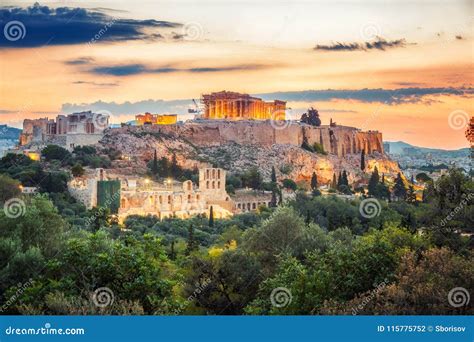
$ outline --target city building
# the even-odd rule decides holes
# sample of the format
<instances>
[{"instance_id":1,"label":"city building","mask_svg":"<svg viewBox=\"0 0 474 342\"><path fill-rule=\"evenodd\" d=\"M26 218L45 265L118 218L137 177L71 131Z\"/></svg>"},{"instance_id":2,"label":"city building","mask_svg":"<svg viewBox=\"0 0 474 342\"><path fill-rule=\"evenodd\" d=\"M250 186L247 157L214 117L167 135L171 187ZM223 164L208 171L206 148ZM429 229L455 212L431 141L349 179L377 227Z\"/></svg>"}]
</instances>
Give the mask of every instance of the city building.
<instances>
[{"instance_id":1,"label":"city building","mask_svg":"<svg viewBox=\"0 0 474 342\"><path fill-rule=\"evenodd\" d=\"M144 124L169 125L176 124L177 122L177 114L152 114L148 112L144 113L146 114L140 114L135 116L135 121L137 126L146 125Z\"/></svg>"},{"instance_id":2,"label":"city building","mask_svg":"<svg viewBox=\"0 0 474 342\"><path fill-rule=\"evenodd\" d=\"M204 109L203 118L209 119L250 120L248 119L259 120L266 120L270 119L277 120L285 120L286 101L275 100L272 102L266 102L259 98L248 95L235 92L222 91L204 95L201 100L204 105Z\"/></svg>"}]
</instances>

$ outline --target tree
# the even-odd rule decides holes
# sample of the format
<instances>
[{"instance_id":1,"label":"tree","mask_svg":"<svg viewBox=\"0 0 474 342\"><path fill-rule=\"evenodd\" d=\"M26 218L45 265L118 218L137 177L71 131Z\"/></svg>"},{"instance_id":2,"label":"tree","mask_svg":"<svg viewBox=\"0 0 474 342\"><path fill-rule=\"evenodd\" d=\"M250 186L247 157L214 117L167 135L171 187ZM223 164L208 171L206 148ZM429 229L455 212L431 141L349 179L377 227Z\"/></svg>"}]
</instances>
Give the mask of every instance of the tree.
<instances>
[{"instance_id":1,"label":"tree","mask_svg":"<svg viewBox=\"0 0 474 342\"><path fill-rule=\"evenodd\" d=\"M335 190L337 189L337 186L336 175L337 174L333 173L333 177L331 185L331 188Z\"/></svg>"},{"instance_id":2,"label":"tree","mask_svg":"<svg viewBox=\"0 0 474 342\"><path fill-rule=\"evenodd\" d=\"M349 186L348 177L347 172L344 170L342 174L341 183L342 183L341 185Z\"/></svg>"},{"instance_id":3,"label":"tree","mask_svg":"<svg viewBox=\"0 0 474 342\"><path fill-rule=\"evenodd\" d=\"M318 111L312 107L308 109L307 113L304 113L301 117L300 121L307 124L314 126L320 126L321 124L321 120L320 120Z\"/></svg>"},{"instance_id":4,"label":"tree","mask_svg":"<svg viewBox=\"0 0 474 342\"><path fill-rule=\"evenodd\" d=\"M314 170L311 178L311 187L312 191L316 191L318 188L318 182L316 172L315 174Z\"/></svg>"},{"instance_id":5,"label":"tree","mask_svg":"<svg viewBox=\"0 0 474 342\"><path fill-rule=\"evenodd\" d=\"M273 188L272 193L270 204L270 207L276 207L277 205L276 190L274 189Z\"/></svg>"},{"instance_id":6,"label":"tree","mask_svg":"<svg viewBox=\"0 0 474 342\"><path fill-rule=\"evenodd\" d=\"M401 173L398 173L397 176L393 190L394 197L400 200L405 200L406 198L406 188L403 180L401 176Z\"/></svg>"},{"instance_id":7,"label":"tree","mask_svg":"<svg viewBox=\"0 0 474 342\"><path fill-rule=\"evenodd\" d=\"M174 153L173 152L171 163L171 175L175 178L177 178L181 176L181 169L177 162L176 154Z\"/></svg>"},{"instance_id":8,"label":"tree","mask_svg":"<svg viewBox=\"0 0 474 342\"><path fill-rule=\"evenodd\" d=\"M154 151L154 156L153 161L152 168L151 170L153 175L156 176L158 175L159 171L157 155L156 148Z\"/></svg>"},{"instance_id":9,"label":"tree","mask_svg":"<svg viewBox=\"0 0 474 342\"><path fill-rule=\"evenodd\" d=\"M197 244L195 240L194 233L194 229L193 224L190 224L188 228L188 233L186 251L186 255L189 255L190 253L198 248ZM212 206L211 209L212 211Z\"/></svg>"},{"instance_id":10,"label":"tree","mask_svg":"<svg viewBox=\"0 0 474 342\"><path fill-rule=\"evenodd\" d=\"M77 163L71 168L71 172L74 177L79 177L84 175L85 171L81 164Z\"/></svg>"},{"instance_id":11,"label":"tree","mask_svg":"<svg viewBox=\"0 0 474 342\"><path fill-rule=\"evenodd\" d=\"M272 166L271 175L271 182L276 184L277 180L276 175L276 171L274 166Z\"/></svg>"},{"instance_id":12,"label":"tree","mask_svg":"<svg viewBox=\"0 0 474 342\"><path fill-rule=\"evenodd\" d=\"M374 170L370 178L368 185L368 191L369 195L373 197L377 197L378 196L377 191L377 186L379 183L379 175L377 166L375 166Z\"/></svg>"},{"instance_id":13,"label":"tree","mask_svg":"<svg viewBox=\"0 0 474 342\"><path fill-rule=\"evenodd\" d=\"M21 193L20 186L20 182L9 177L9 176L2 174L0 174L0 203L4 203L6 201L11 198L18 197Z\"/></svg>"},{"instance_id":14,"label":"tree","mask_svg":"<svg viewBox=\"0 0 474 342\"><path fill-rule=\"evenodd\" d=\"M422 172L420 173L418 173L415 178L417 182L422 183L426 183L430 181L431 181L431 179L426 173Z\"/></svg>"},{"instance_id":15,"label":"tree","mask_svg":"<svg viewBox=\"0 0 474 342\"><path fill-rule=\"evenodd\" d=\"M362 149L361 154L361 162L360 167L362 171L364 171L366 166L365 163L365 151L366 150Z\"/></svg>"},{"instance_id":16,"label":"tree","mask_svg":"<svg viewBox=\"0 0 474 342\"><path fill-rule=\"evenodd\" d=\"M297 188L297 184L292 180L287 178L282 181L282 184L284 188L289 189L295 191Z\"/></svg>"},{"instance_id":17,"label":"tree","mask_svg":"<svg viewBox=\"0 0 474 342\"><path fill-rule=\"evenodd\" d=\"M70 160L71 156L71 154L69 151L62 147L57 145L47 145L41 152L42 156L44 157L46 161L58 160L62 162L62 164L66 164Z\"/></svg>"},{"instance_id":18,"label":"tree","mask_svg":"<svg viewBox=\"0 0 474 342\"><path fill-rule=\"evenodd\" d=\"M209 227L214 227L214 218L213 207L211 204L209 214Z\"/></svg>"},{"instance_id":19,"label":"tree","mask_svg":"<svg viewBox=\"0 0 474 342\"><path fill-rule=\"evenodd\" d=\"M342 184L343 186L342 179L342 174L343 173L339 172L337 180L337 188L339 188Z\"/></svg>"}]
</instances>

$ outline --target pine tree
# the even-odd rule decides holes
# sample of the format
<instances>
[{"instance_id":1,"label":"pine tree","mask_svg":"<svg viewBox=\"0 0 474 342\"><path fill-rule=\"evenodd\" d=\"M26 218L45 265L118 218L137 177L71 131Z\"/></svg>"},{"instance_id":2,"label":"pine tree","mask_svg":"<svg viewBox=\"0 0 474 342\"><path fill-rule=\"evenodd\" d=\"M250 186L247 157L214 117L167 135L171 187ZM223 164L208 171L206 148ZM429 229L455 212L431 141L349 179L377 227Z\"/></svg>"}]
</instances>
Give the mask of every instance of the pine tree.
<instances>
[{"instance_id":1,"label":"pine tree","mask_svg":"<svg viewBox=\"0 0 474 342\"><path fill-rule=\"evenodd\" d=\"M158 175L159 170L157 156L156 148L154 151L154 156L152 166L152 170L151 170L153 175L156 176Z\"/></svg>"},{"instance_id":2,"label":"pine tree","mask_svg":"<svg viewBox=\"0 0 474 342\"><path fill-rule=\"evenodd\" d=\"M368 185L368 190L369 196L377 197L378 196L377 191L377 186L379 182L379 177L378 168L375 166L374 170L370 178Z\"/></svg>"},{"instance_id":3,"label":"pine tree","mask_svg":"<svg viewBox=\"0 0 474 342\"><path fill-rule=\"evenodd\" d=\"M344 185L349 186L348 178L347 174L348 173L344 170L342 174L341 182L343 186Z\"/></svg>"},{"instance_id":4,"label":"pine tree","mask_svg":"<svg viewBox=\"0 0 474 342\"><path fill-rule=\"evenodd\" d=\"M196 240L195 242L194 233L194 228L192 224L190 224L190 225L188 228L188 235L186 251L186 255L189 255L193 250L197 249Z\"/></svg>"},{"instance_id":5,"label":"pine tree","mask_svg":"<svg viewBox=\"0 0 474 342\"><path fill-rule=\"evenodd\" d=\"M399 199L405 200L406 199L406 195L407 193L406 188L400 173L398 173L393 190L393 193L396 198Z\"/></svg>"},{"instance_id":6,"label":"pine tree","mask_svg":"<svg viewBox=\"0 0 474 342\"><path fill-rule=\"evenodd\" d=\"M181 169L179 166L177 162L176 154L174 153L173 152L171 163L171 175L175 178L176 178L180 177Z\"/></svg>"},{"instance_id":7,"label":"pine tree","mask_svg":"<svg viewBox=\"0 0 474 342\"><path fill-rule=\"evenodd\" d=\"M315 172L313 172L311 180L311 189L314 191L318 189L318 183L317 176Z\"/></svg>"},{"instance_id":8,"label":"pine tree","mask_svg":"<svg viewBox=\"0 0 474 342\"><path fill-rule=\"evenodd\" d=\"M277 204L281 205L283 204L283 200L282 191L280 188L278 192L279 194L279 203Z\"/></svg>"},{"instance_id":9,"label":"pine tree","mask_svg":"<svg viewBox=\"0 0 474 342\"><path fill-rule=\"evenodd\" d=\"M175 247L175 241L174 238L171 242L170 249L170 258L171 260L175 260L176 256Z\"/></svg>"},{"instance_id":10,"label":"pine tree","mask_svg":"<svg viewBox=\"0 0 474 342\"><path fill-rule=\"evenodd\" d=\"M337 174L333 173L333 177L331 185L331 188L335 190L336 188L337 190L337 186L336 175Z\"/></svg>"},{"instance_id":11,"label":"pine tree","mask_svg":"<svg viewBox=\"0 0 474 342\"><path fill-rule=\"evenodd\" d=\"M343 173L339 172L337 182L337 188L339 188L342 184L342 174Z\"/></svg>"},{"instance_id":12,"label":"pine tree","mask_svg":"<svg viewBox=\"0 0 474 342\"><path fill-rule=\"evenodd\" d=\"M272 193L270 204L270 207L276 207L277 205L276 190L274 189L273 188Z\"/></svg>"},{"instance_id":13,"label":"pine tree","mask_svg":"<svg viewBox=\"0 0 474 342\"><path fill-rule=\"evenodd\" d=\"M214 227L214 221L213 206L210 207L209 218L209 227Z\"/></svg>"},{"instance_id":14,"label":"pine tree","mask_svg":"<svg viewBox=\"0 0 474 342\"><path fill-rule=\"evenodd\" d=\"M385 175L383 172L381 182L383 184L385 184Z\"/></svg>"},{"instance_id":15,"label":"pine tree","mask_svg":"<svg viewBox=\"0 0 474 342\"><path fill-rule=\"evenodd\" d=\"M366 150L362 149L361 154L361 162L360 166L362 171L364 171L366 166L365 165L365 151Z\"/></svg>"},{"instance_id":16,"label":"pine tree","mask_svg":"<svg viewBox=\"0 0 474 342\"><path fill-rule=\"evenodd\" d=\"M271 182L275 184L276 184L277 180L276 175L276 171L274 166L272 166L271 177Z\"/></svg>"}]
</instances>

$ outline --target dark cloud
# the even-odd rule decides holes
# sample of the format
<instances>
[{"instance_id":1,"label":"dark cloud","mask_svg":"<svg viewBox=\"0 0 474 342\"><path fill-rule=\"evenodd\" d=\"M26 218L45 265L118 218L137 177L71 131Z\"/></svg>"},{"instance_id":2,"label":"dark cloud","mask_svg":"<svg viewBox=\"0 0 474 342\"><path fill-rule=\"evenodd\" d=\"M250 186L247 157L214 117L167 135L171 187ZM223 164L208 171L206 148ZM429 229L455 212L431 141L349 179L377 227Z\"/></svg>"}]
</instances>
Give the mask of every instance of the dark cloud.
<instances>
[{"instance_id":1,"label":"dark cloud","mask_svg":"<svg viewBox=\"0 0 474 342\"><path fill-rule=\"evenodd\" d=\"M459 35L457 35L455 36L456 40L463 40L464 39L463 36Z\"/></svg>"},{"instance_id":2,"label":"dark cloud","mask_svg":"<svg viewBox=\"0 0 474 342\"><path fill-rule=\"evenodd\" d=\"M403 47L407 44L405 39L401 39L390 41L388 41L378 36L377 39L371 42L359 43L342 43L338 42L330 45L316 45L313 50L332 51L356 51L379 50L383 51L389 48Z\"/></svg>"},{"instance_id":3,"label":"dark cloud","mask_svg":"<svg viewBox=\"0 0 474 342\"><path fill-rule=\"evenodd\" d=\"M173 38L171 39L177 40L181 40L185 38L186 36L185 34L181 34L179 33L173 32L171 37Z\"/></svg>"},{"instance_id":4,"label":"dark cloud","mask_svg":"<svg viewBox=\"0 0 474 342\"><path fill-rule=\"evenodd\" d=\"M0 27L2 31L9 22L18 21L24 26L24 37L16 40L0 39L0 47L20 48L25 47L35 47L45 45L60 45L77 44L91 42L123 41L130 40L155 40L163 37L160 33L148 31L157 29L176 28L182 24L151 19L145 20L124 19L111 16L101 9L89 10L82 8L74 8L64 7L52 8L35 3L33 6L25 8L17 7L0 7Z\"/></svg>"},{"instance_id":5,"label":"dark cloud","mask_svg":"<svg viewBox=\"0 0 474 342\"><path fill-rule=\"evenodd\" d=\"M352 90L348 89L338 90L329 89L325 90L313 90L286 92L277 92L257 95L267 100L278 99L289 101L299 102L303 101L307 102L314 101L328 101L341 99L344 100L354 100L371 103L376 102L392 105L405 103L430 102L423 98L426 96L448 95L465 96L474 96L474 88L428 88L412 87L410 88L386 89L362 89Z\"/></svg>"},{"instance_id":6,"label":"dark cloud","mask_svg":"<svg viewBox=\"0 0 474 342\"><path fill-rule=\"evenodd\" d=\"M91 64L93 61L94 63L94 58L90 57L80 57L75 59L64 61L64 64L69 65L82 65Z\"/></svg>"},{"instance_id":7,"label":"dark cloud","mask_svg":"<svg viewBox=\"0 0 474 342\"><path fill-rule=\"evenodd\" d=\"M257 64L236 65L220 67L206 67L184 68L180 68L167 66L155 68L156 67L150 67L143 64L124 64L126 65L104 66L97 66L87 70L90 73L101 75L122 76L127 76L141 74L157 74L181 72L196 73L228 72L246 70L257 70L269 67L268 66Z\"/></svg>"},{"instance_id":8,"label":"dark cloud","mask_svg":"<svg viewBox=\"0 0 474 342\"><path fill-rule=\"evenodd\" d=\"M103 83L99 82L83 81L76 81L71 83L74 83L72 84L85 85L89 85L101 87L112 87L117 86L120 84L117 82Z\"/></svg>"}]
</instances>

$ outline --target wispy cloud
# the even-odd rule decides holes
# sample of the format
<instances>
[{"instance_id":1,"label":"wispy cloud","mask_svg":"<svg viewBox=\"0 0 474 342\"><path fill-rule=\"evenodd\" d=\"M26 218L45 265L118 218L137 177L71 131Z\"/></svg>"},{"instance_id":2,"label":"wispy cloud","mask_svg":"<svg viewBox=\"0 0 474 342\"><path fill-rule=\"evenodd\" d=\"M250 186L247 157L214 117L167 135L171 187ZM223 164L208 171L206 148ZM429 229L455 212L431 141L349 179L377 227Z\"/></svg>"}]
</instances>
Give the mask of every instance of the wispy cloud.
<instances>
[{"instance_id":1,"label":"wispy cloud","mask_svg":"<svg viewBox=\"0 0 474 342\"><path fill-rule=\"evenodd\" d=\"M389 48L405 47L406 43L406 39L401 39L388 41L380 37L376 37L378 38L371 42L359 43L355 42L351 43L342 43L338 42L328 45L319 45L319 44L314 47L314 50L331 51L358 51L377 50L381 50L383 51Z\"/></svg>"},{"instance_id":2,"label":"wispy cloud","mask_svg":"<svg viewBox=\"0 0 474 342\"><path fill-rule=\"evenodd\" d=\"M87 72L100 75L121 76L126 76L142 74L160 74L181 72L194 73L205 73L228 72L247 70L259 70L270 67L270 66L259 64L243 64L226 66L208 67L198 67L184 68L169 66L154 67L141 64L121 64L123 65L105 66L95 66L87 70Z\"/></svg>"},{"instance_id":3,"label":"wispy cloud","mask_svg":"<svg viewBox=\"0 0 474 342\"><path fill-rule=\"evenodd\" d=\"M306 110L306 106L308 102L326 102L334 100L354 100L369 103L384 103L390 105L396 105L406 103L411 103L425 101L424 96L448 95L459 96L474 96L474 88L401 88L397 89L381 89L311 90L287 92L278 92L258 94L252 94L267 100L279 99L294 103L293 108L295 113ZM61 111L65 113L87 110L107 110L114 114L120 115L127 114L131 115L144 112L161 113L169 113L186 114L189 108L195 108L191 99L169 100L154 100L150 99L136 102L131 102L127 101L122 103L98 101L91 103L66 103L62 105ZM317 108L322 113L358 113L356 111L349 109ZM299 105L305 102L307 102L303 105Z\"/></svg>"},{"instance_id":4,"label":"wispy cloud","mask_svg":"<svg viewBox=\"0 0 474 342\"><path fill-rule=\"evenodd\" d=\"M268 93L256 95L268 99L279 99L287 101L299 102L342 100L354 100L371 103L376 102L392 105L407 103L415 103L425 101L427 104L425 97L428 96L451 95L469 97L474 96L474 88L431 88L411 87L409 88L387 89L377 88L379 89L345 89L337 90L333 89L321 90L312 90Z\"/></svg>"},{"instance_id":5,"label":"wispy cloud","mask_svg":"<svg viewBox=\"0 0 474 342\"><path fill-rule=\"evenodd\" d=\"M78 58L64 61L64 64L69 65L84 65L91 64L93 61L94 63L94 58L90 57L80 57Z\"/></svg>"},{"instance_id":6,"label":"wispy cloud","mask_svg":"<svg viewBox=\"0 0 474 342\"><path fill-rule=\"evenodd\" d=\"M101 87L114 87L119 85L119 83L117 82L112 82L106 83L86 81L74 81L73 84L84 85L89 85Z\"/></svg>"},{"instance_id":7,"label":"wispy cloud","mask_svg":"<svg viewBox=\"0 0 474 342\"><path fill-rule=\"evenodd\" d=\"M60 7L54 8L35 3L34 5L26 8L18 7L0 7L0 27L4 27L10 21L20 21L25 27L26 33L23 39L12 41L5 39L0 39L0 47L16 48L35 47L46 45L63 45L87 43L101 32L99 42L135 40L154 40L164 37L155 30L162 29L179 27L183 24L173 22L154 20L155 19L139 20L113 17L108 14L106 9L96 9L92 10L81 8Z\"/></svg>"}]
</instances>

